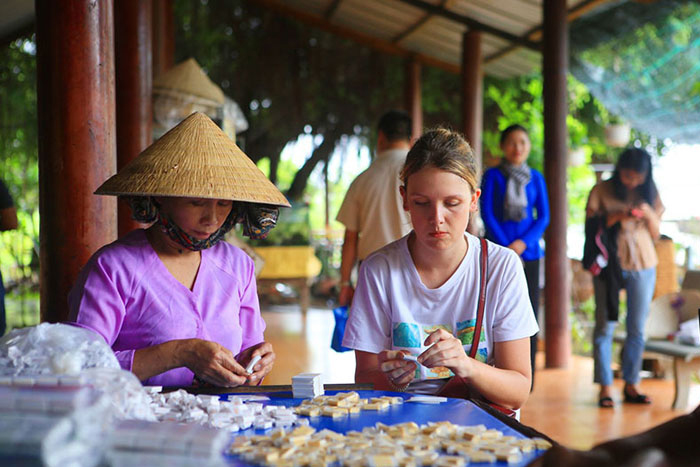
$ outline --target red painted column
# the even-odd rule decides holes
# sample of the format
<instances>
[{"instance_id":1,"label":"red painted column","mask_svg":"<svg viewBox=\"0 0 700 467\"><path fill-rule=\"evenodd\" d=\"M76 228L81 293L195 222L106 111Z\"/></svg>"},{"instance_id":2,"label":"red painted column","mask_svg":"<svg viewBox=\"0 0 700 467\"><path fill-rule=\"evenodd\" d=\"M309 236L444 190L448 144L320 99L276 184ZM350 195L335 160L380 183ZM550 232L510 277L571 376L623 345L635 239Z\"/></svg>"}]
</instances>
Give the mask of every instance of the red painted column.
<instances>
[{"instance_id":1,"label":"red painted column","mask_svg":"<svg viewBox=\"0 0 700 467\"><path fill-rule=\"evenodd\" d=\"M462 102L463 132L473 151L476 159L478 173L481 174L483 165L482 144L483 118L483 77L481 43L481 32L473 30L464 32L462 48ZM481 235L483 230L483 224L478 211L471 216L467 231L476 235Z\"/></svg>"},{"instance_id":2,"label":"red painted column","mask_svg":"<svg viewBox=\"0 0 700 467\"><path fill-rule=\"evenodd\" d=\"M98 248L116 239L116 203L114 198L94 195L94 190L116 170L115 135L113 5L111 0L36 0L37 69L40 209L41 321L57 322L68 318L67 295L80 269Z\"/></svg>"},{"instance_id":3,"label":"red painted column","mask_svg":"<svg viewBox=\"0 0 700 467\"><path fill-rule=\"evenodd\" d=\"M152 21L153 27L152 31L153 63L153 76L157 76L171 68L174 64L174 55L175 45L173 0L153 0L153 6Z\"/></svg>"},{"instance_id":4,"label":"red painted column","mask_svg":"<svg viewBox=\"0 0 700 467\"><path fill-rule=\"evenodd\" d=\"M405 87L405 102L406 108L412 120L412 141L414 141L422 135L423 129L422 92L421 65L415 57L411 56L406 62Z\"/></svg>"},{"instance_id":5,"label":"red painted column","mask_svg":"<svg viewBox=\"0 0 700 467\"><path fill-rule=\"evenodd\" d=\"M114 4L116 95L117 166L118 171L131 161L152 142L152 44L151 39L152 17L152 2L148 0L119 0ZM132 230L144 226L132 219L130 207L121 199L118 204L118 233L120 237Z\"/></svg>"},{"instance_id":6,"label":"red painted column","mask_svg":"<svg viewBox=\"0 0 700 467\"><path fill-rule=\"evenodd\" d=\"M571 307L570 300L570 279L566 237L567 233L567 132L566 119L568 110L567 103L567 78L568 58L567 9L566 0L545 0L543 4L543 91L544 113L544 173L547 186L550 205L550 224L545 234L546 249L545 262L545 332L546 366L550 368L568 367L571 353L571 342L568 318Z\"/></svg>"}]
</instances>

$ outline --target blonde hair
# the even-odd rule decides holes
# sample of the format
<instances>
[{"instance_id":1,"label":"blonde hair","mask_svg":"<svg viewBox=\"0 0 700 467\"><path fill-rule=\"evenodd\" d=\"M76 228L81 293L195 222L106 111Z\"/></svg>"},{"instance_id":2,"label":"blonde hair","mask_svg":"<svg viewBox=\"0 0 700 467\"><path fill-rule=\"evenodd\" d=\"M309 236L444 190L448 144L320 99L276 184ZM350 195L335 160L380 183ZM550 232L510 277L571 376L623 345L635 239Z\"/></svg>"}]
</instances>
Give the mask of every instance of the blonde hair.
<instances>
[{"instance_id":1,"label":"blonde hair","mask_svg":"<svg viewBox=\"0 0 700 467\"><path fill-rule=\"evenodd\" d=\"M470 186L473 192L477 189L479 176L474 154L469 144L460 133L440 126L423 134L415 143L408 154L400 175L404 187L406 188L408 177L426 167L432 167L452 173L464 179Z\"/></svg>"}]
</instances>

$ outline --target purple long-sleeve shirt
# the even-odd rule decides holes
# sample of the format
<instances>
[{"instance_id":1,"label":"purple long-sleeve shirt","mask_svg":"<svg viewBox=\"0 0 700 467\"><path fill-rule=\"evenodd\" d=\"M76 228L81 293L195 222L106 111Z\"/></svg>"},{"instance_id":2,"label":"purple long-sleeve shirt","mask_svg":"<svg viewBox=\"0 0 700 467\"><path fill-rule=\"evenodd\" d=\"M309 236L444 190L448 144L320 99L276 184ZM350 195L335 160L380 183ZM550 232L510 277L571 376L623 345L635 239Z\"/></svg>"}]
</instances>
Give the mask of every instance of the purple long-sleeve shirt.
<instances>
[{"instance_id":1,"label":"purple long-sleeve shirt","mask_svg":"<svg viewBox=\"0 0 700 467\"><path fill-rule=\"evenodd\" d=\"M253 261L240 249L223 241L208 249L201 251L201 262L192 291L184 286L168 271L147 240L144 230L138 229L95 253L83 269L69 295L69 321L100 334L113 349L123 369L131 371L135 350L179 339L198 338L219 343L236 355L247 348L263 341L264 322L259 311ZM182 366L147 379L143 384L177 386L193 384L193 372Z\"/></svg>"}]
</instances>

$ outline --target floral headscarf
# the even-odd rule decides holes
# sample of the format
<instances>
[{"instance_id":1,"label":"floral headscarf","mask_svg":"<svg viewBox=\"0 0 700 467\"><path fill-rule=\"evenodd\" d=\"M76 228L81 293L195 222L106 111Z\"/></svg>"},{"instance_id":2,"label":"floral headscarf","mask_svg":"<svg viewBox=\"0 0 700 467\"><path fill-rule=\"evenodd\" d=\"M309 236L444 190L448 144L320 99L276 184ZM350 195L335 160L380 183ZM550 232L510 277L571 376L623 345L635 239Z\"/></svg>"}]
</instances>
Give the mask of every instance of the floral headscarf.
<instances>
[{"instance_id":1,"label":"floral headscarf","mask_svg":"<svg viewBox=\"0 0 700 467\"><path fill-rule=\"evenodd\" d=\"M128 197L127 200L132 210L132 216L137 222L147 223L158 222L169 237L184 247L194 251L199 251L209 248L217 243L238 223L242 223L243 235L253 239L265 238L269 232L276 224L280 209L274 206L262 204L243 202L234 202L230 213L220 228L206 239L201 240L193 237L186 233L167 216L161 212L158 205L152 197L145 197Z\"/></svg>"}]
</instances>

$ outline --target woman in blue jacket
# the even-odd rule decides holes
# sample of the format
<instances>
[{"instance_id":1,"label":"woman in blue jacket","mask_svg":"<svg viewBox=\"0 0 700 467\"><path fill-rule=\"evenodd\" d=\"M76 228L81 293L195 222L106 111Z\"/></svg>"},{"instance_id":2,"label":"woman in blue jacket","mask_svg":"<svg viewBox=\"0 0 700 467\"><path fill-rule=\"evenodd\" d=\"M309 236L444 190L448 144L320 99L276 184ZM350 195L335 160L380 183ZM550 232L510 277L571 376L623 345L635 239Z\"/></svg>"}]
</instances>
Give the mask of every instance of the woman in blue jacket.
<instances>
[{"instance_id":1,"label":"woman in blue jacket","mask_svg":"<svg viewBox=\"0 0 700 467\"><path fill-rule=\"evenodd\" d=\"M526 165L531 146L527 130L523 126L515 124L508 127L501 132L500 143L504 156L499 166L488 169L484 174L482 182L481 211L486 230L486 236L489 240L514 250L523 260L530 300L536 319L539 301L539 263L544 251L540 245L540 241L549 222L549 206L545 183L542 174ZM534 385L535 358L537 347L537 333L531 339L531 364Z\"/></svg>"}]
</instances>

